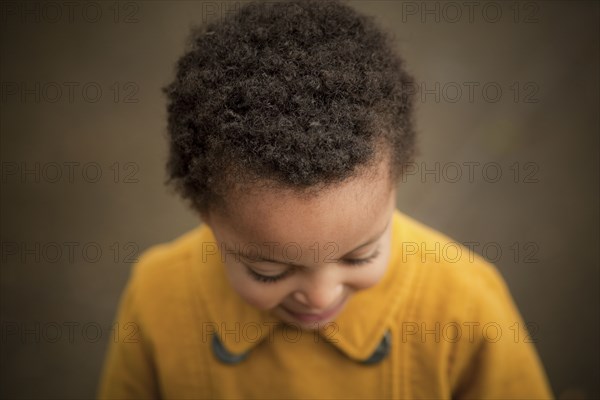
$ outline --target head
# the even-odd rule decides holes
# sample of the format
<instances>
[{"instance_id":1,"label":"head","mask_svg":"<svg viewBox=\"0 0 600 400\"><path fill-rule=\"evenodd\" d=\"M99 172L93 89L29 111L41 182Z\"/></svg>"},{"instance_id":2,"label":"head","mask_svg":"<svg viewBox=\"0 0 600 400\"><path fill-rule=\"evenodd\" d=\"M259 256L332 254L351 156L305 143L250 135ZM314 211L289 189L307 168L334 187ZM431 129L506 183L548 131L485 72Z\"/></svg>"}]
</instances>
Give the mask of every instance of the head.
<instances>
[{"instance_id":1,"label":"head","mask_svg":"<svg viewBox=\"0 0 600 400\"><path fill-rule=\"evenodd\" d=\"M375 285L384 274L390 250L391 218L395 207L396 189L404 168L415 155L412 80L387 33L379 29L370 18L337 1L293 1L281 3L251 3L243 6L235 16L193 30L188 49L178 62L175 80L163 90L168 96L168 125L170 152L167 166L168 181L211 228L219 243L227 273L235 290L249 303L260 309L271 310L285 321L308 325L334 318L352 293Z\"/></svg>"}]
</instances>

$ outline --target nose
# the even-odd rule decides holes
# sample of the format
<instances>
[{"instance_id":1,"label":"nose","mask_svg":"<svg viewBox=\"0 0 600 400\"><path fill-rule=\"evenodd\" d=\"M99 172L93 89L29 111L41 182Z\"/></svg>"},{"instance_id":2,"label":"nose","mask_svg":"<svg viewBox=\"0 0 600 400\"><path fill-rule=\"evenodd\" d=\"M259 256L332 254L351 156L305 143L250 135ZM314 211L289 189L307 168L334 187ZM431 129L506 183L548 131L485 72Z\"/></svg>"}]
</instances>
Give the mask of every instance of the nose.
<instances>
[{"instance_id":1,"label":"nose","mask_svg":"<svg viewBox=\"0 0 600 400\"><path fill-rule=\"evenodd\" d=\"M294 293L294 298L306 307L308 312L314 311L317 312L327 310L336 304L341 298L343 291L343 283L334 281L323 276L320 276L310 280L299 290Z\"/></svg>"}]
</instances>

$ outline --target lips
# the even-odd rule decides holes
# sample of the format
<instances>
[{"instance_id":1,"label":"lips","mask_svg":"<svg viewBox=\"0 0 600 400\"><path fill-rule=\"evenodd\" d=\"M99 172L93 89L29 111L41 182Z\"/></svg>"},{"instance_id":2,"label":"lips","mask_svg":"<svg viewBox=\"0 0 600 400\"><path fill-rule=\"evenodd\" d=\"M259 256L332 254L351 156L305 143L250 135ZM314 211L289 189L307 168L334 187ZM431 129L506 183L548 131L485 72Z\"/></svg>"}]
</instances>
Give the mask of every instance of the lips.
<instances>
[{"instance_id":1,"label":"lips","mask_svg":"<svg viewBox=\"0 0 600 400\"><path fill-rule=\"evenodd\" d=\"M293 317L298 320L304 322L314 322L323 321L328 319L336 315L343 307L347 301L347 297L344 297L338 304L323 312L319 313L298 313L288 309L282 306L283 309Z\"/></svg>"}]
</instances>

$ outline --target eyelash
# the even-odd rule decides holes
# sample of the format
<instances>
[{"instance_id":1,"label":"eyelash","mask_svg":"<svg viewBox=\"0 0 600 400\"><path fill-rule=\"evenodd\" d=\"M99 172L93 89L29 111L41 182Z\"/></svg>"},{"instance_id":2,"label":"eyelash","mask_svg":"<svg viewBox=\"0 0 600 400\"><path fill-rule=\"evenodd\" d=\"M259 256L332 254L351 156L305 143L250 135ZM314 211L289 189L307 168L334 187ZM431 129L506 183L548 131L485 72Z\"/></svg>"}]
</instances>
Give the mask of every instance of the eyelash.
<instances>
[{"instance_id":1,"label":"eyelash","mask_svg":"<svg viewBox=\"0 0 600 400\"><path fill-rule=\"evenodd\" d=\"M282 279L290 273L291 269L289 269L282 273L278 275L272 276L267 276L260 274L256 272L248 266L244 264L248 273L249 273L252 278L260 282L265 283L273 283Z\"/></svg>"},{"instance_id":2,"label":"eyelash","mask_svg":"<svg viewBox=\"0 0 600 400\"><path fill-rule=\"evenodd\" d=\"M244 264L248 273L249 273L252 278L262 283L273 283L278 281L286 277L293 269L289 269L282 273L278 275L273 276L269 276L263 275L258 273L248 266L249 265ZM341 262L350 266L359 266L367 264L371 262L381 254L378 248L372 255L366 258L362 259L352 259Z\"/></svg>"},{"instance_id":3,"label":"eyelash","mask_svg":"<svg viewBox=\"0 0 600 400\"><path fill-rule=\"evenodd\" d=\"M349 265L354 266L358 266L370 263L372 261L377 257L378 257L380 253L380 251L378 248L372 255L366 258L362 259L352 259L344 261L342 262Z\"/></svg>"}]
</instances>

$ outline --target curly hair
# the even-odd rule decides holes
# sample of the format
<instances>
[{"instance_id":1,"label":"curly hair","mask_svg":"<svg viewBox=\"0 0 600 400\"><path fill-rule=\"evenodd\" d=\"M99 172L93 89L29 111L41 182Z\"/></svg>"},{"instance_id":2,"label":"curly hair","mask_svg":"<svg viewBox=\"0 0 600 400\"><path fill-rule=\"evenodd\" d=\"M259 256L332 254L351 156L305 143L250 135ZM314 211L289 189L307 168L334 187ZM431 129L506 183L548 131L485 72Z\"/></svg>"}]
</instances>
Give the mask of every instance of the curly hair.
<instances>
[{"instance_id":1,"label":"curly hair","mask_svg":"<svg viewBox=\"0 0 600 400\"><path fill-rule=\"evenodd\" d=\"M319 193L317 189L334 185L359 174L386 154L390 160L390 178L395 181L401 176L403 165L413 160L416 150L413 122L413 78L405 71L403 59L395 52L391 35L378 28L372 18L361 14L341 1L297 0L277 3L251 3L243 5L235 15L193 29L185 53L177 62L175 80L161 89L167 95L169 153L166 184L170 185L201 214L224 205L233 188L272 187L292 189L302 195Z\"/></svg>"}]
</instances>

